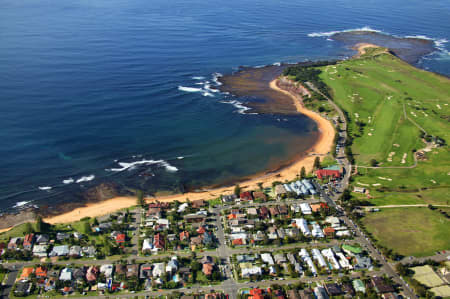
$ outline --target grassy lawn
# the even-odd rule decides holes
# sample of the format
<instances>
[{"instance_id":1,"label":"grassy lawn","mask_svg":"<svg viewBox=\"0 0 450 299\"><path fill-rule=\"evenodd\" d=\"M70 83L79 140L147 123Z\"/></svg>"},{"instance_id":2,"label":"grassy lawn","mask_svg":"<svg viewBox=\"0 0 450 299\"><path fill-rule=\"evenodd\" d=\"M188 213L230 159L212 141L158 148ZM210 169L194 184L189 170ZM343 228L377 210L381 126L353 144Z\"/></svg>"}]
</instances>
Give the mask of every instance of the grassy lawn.
<instances>
[{"instance_id":1,"label":"grassy lawn","mask_svg":"<svg viewBox=\"0 0 450 299\"><path fill-rule=\"evenodd\" d=\"M448 104L450 100L450 79L418 69L389 54L378 54L371 53L358 59L346 60L334 66L322 67L321 79L332 89L333 99L342 109L348 113L350 134L354 137L353 151L358 165L369 165L370 160L374 159L386 166L398 166L411 165L413 161L411 151L424 146L418 137L420 132L416 125L405 117L404 108L407 116L425 129L429 134L439 136L445 140L449 138L450 126L447 119L450 112ZM363 130L359 130L357 121L365 123ZM406 163L401 163L404 152L407 154ZM395 152L392 161L388 161L390 152Z\"/></svg>"},{"instance_id":2,"label":"grassy lawn","mask_svg":"<svg viewBox=\"0 0 450 299\"><path fill-rule=\"evenodd\" d=\"M381 245L391 248L396 252L405 256L425 256L434 255L435 251L450 249L450 240L448 237L450 234L450 221L444 217L437 211L433 211L427 208L390 208L388 209L383 209L379 212L371 213L364 217L363 222L369 232L379 241Z\"/></svg>"}]
</instances>

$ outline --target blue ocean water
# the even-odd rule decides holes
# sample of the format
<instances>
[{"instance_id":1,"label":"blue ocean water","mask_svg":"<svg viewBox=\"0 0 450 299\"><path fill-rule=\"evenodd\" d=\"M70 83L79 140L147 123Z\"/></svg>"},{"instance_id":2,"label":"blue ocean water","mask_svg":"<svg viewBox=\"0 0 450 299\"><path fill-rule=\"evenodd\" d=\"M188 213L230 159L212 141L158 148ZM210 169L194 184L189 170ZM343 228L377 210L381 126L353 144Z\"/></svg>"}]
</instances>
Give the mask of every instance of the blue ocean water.
<instances>
[{"instance_id":1,"label":"blue ocean water","mask_svg":"<svg viewBox=\"0 0 450 299\"><path fill-rule=\"evenodd\" d=\"M242 65L254 66L274 63L349 57L353 51L327 39L327 32L366 27L399 36L423 36L434 39L439 50L421 60L418 66L448 75L450 71L450 58L447 41L450 37L450 1L372 1L330 0L201 1L83 0L75 2L59 1L1 0L0 8L0 208L18 207L27 204L52 204L77 200L85 190L102 182L113 182L126 187L141 188L150 193L159 190L180 191L205 185L219 184L275 167L307 149L317 135L315 124L305 117L282 117L275 115L242 114L241 100L215 92L217 73L230 73Z\"/></svg>"}]
</instances>

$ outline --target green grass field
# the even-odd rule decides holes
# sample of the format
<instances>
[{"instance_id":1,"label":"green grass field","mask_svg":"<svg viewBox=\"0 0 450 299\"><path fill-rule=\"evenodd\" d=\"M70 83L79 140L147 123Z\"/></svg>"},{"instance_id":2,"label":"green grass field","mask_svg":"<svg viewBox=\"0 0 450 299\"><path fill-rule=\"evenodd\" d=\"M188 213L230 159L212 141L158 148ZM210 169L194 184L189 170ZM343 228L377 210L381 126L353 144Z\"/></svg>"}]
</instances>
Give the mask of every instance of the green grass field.
<instances>
[{"instance_id":1,"label":"green grass field","mask_svg":"<svg viewBox=\"0 0 450 299\"><path fill-rule=\"evenodd\" d=\"M405 256L425 256L434 255L437 250L448 250L450 247L450 221L443 216L437 211L433 211L427 208L390 208L383 209L379 212L371 213L363 218L363 222L369 232L373 234L380 244L388 248L392 248L396 252Z\"/></svg>"},{"instance_id":2,"label":"green grass field","mask_svg":"<svg viewBox=\"0 0 450 299\"><path fill-rule=\"evenodd\" d=\"M350 188L361 186L369 190L370 196L352 193L353 198L364 199L375 205L397 205L420 204L448 205L450 197L450 153L447 145L432 149L426 153L426 160L419 160L415 168L363 168L371 165L371 160L375 159L380 167L406 167L415 165L414 151L427 147L420 136L425 134L438 137L449 143L450 125L450 79L439 75L415 68L390 54L383 48L369 50L365 55L321 68L320 78L330 87L333 100L348 115L348 133L353 139L352 148L355 164L359 166ZM381 244L403 255L427 256L440 249L450 249L450 233L448 220L440 214L427 208L397 208L367 215L363 220L367 228Z\"/></svg>"}]
</instances>

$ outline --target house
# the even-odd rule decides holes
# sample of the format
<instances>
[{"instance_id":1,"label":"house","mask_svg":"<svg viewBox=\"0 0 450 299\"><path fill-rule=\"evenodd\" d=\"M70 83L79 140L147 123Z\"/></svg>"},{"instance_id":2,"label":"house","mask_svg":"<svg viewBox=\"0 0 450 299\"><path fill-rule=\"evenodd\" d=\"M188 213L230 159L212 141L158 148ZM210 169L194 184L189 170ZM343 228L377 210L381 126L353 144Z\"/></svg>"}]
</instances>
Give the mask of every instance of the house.
<instances>
[{"instance_id":1,"label":"house","mask_svg":"<svg viewBox=\"0 0 450 299\"><path fill-rule=\"evenodd\" d=\"M371 277L371 283L377 293L382 293L380 294L387 293L391 293L395 292L395 290L391 285L386 283L383 278L375 276L373 277Z\"/></svg>"},{"instance_id":2,"label":"house","mask_svg":"<svg viewBox=\"0 0 450 299\"><path fill-rule=\"evenodd\" d=\"M301 299L301 297L297 290L289 290L288 289L287 294L288 299Z\"/></svg>"},{"instance_id":3,"label":"house","mask_svg":"<svg viewBox=\"0 0 450 299\"><path fill-rule=\"evenodd\" d=\"M43 257L47 257L47 255L48 245L35 245L32 252L34 257L35 256L42 258Z\"/></svg>"},{"instance_id":4,"label":"house","mask_svg":"<svg viewBox=\"0 0 450 299\"><path fill-rule=\"evenodd\" d=\"M70 234L63 232L58 232L56 236L57 241L61 241L60 242L65 240L69 238L70 238Z\"/></svg>"},{"instance_id":5,"label":"house","mask_svg":"<svg viewBox=\"0 0 450 299\"><path fill-rule=\"evenodd\" d=\"M310 209L311 207L312 212L317 213L315 212L320 212L321 208L321 205L318 203L314 204L310 204Z\"/></svg>"},{"instance_id":6,"label":"house","mask_svg":"<svg viewBox=\"0 0 450 299\"><path fill-rule=\"evenodd\" d=\"M278 235L275 227L271 227L268 229L268 233L267 235L269 240L274 240L278 239Z\"/></svg>"},{"instance_id":7,"label":"house","mask_svg":"<svg viewBox=\"0 0 450 299\"><path fill-rule=\"evenodd\" d=\"M143 252L147 252L152 251L154 247L152 243L153 243L152 240L153 239L147 238L143 240L142 250Z\"/></svg>"},{"instance_id":8,"label":"house","mask_svg":"<svg viewBox=\"0 0 450 299\"><path fill-rule=\"evenodd\" d=\"M271 216L274 217L278 216L280 214L278 209L275 205L274 207L270 207L269 210Z\"/></svg>"},{"instance_id":9,"label":"house","mask_svg":"<svg viewBox=\"0 0 450 299\"><path fill-rule=\"evenodd\" d=\"M17 281L15 288L14 293L18 296L28 295L31 291L32 287L32 283L27 281L19 281L18 283Z\"/></svg>"},{"instance_id":10,"label":"house","mask_svg":"<svg viewBox=\"0 0 450 299\"><path fill-rule=\"evenodd\" d=\"M32 267L24 267L20 276L20 280L27 280L30 276L33 272L34 274L34 268Z\"/></svg>"},{"instance_id":11,"label":"house","mask_svg":"<svg viewBox=\"0 0 450 299\"><path fill-rule=\"evenodd\" d=\"M253 199L253 197L250 191L246 191L241 193L240 194L240 201L252 201Z\"/></svg>"},{"instance_id":12,"label":"house","mask_svg":"<svg viewBox=\"0 0 450 299\"><path fill-rule=\"evenodd\" d=\"M122 244L124 243L126 239L126 235L124 233L120 233L116 235L115 239L117 244Z\"/></svg>"},{"instance_id":13,"label":"house","mask_svg":"<svg viewBox=\"0 0 450 299\"><path fill-rule=\"evenodd\" d=\"M344 293L352 298L356 295L355 290L354 292L354 288L353 288L351 283L347 282L348 283L343 283L342 285L342 289Z\"/></svg>"},{"instance_id":14,"label":"house","mask_svg":"<svg viewBox=\"0 0 450 299\"><path fill-rule=\"evenodd\" d=\"M62 268L59 278L59 280L68 281L72 280L72 276L73 270L70 268L64 268L63 270Z\"/></svg>"},{"instance_id":15,"label":"house","mask_svg":"<svg viewBox=\"0 0 450 299\"><path fill-rule=\"evenodd\" d=\"M139 265L135 264L131 264L126 266L126 277L129 278L137 277L138 275Z\"/></svg>"},{"instance_id":16,"label":"house","mask_svg":"<svg viewBox=\"0 0 450 299\"><path fill-rule=\"evenodd\" d=\"M280 184L275 186L275 194L277 197L279 199L286 194L287 194L287 192L283 185Z\"/></svg>"},{"instance_id":17,"label":"house","mask_svg":"<svg viewBox=\"0 0 450 299\"><path fill-rule=\"evenodd\" d=\"M95 266L90 266L87 270L86 275L86 279L88 282L89 283L95 282L97 279L99 271L99 270L100 269Z\"/></svg>"},{"instance_id":18,"label":"house","mask_svg":"<svg viewBox=\"0 0 450 299\"><path fill-rule=\"evenodd\" d=\"M59 246L54 246L50 254L51 257L58 256L67 256L69 253L69 246L67 245L61 245Z\"/></svg>"},{"instance_id":19,"label":"house","mask_svg":"<svg viewBox=\"0 0 450 299\"><path fill-rule=\"evenodd\" d=\"M191 245L195 246L202 245L203 243L202 235L199 236L191 238L190 243Z\"/></svg>"},{"instance_id":20,"label":"house","mask_svg":"<svg viewBox=\"0 0 450 299\"><path fill-rule=\"evenodd\" d=\"M157 263L153 264L152 276L155 277L161 277L165 272L165 264L163 263Z\"/></svg>"},{"instance_id":21,"label":"house","mask_svg":"<svg viewBox=\"0 0 450 299\"><path fill-rule=\"evenodd\" d=\"M168 272L172 274L175 274L178 269L178 258L175 256L170 259L171 260L167 263L166 268L166 272Z\"/></svg>"},{"instance_id":22,"label":"house","mask_svg":"<svg viewBox=\"0 0 450 299\"><path fill-rule=\"evenodd\" d=\"M31 250L31 249L33 245L34 239L34 235L35 234L31 233L25 236L23 243L23 248L26 250Z\"/></svg>"},{"instance_id":23,"label":"house","mask_svg":"<svg viewBox=\"0 0 450 299\"><path fill-rule=\"evenodd\" d=\"M256 231L258 232L254 234L253 237L254 241L260 241L264 240L265 234L261 231Z\"/></svg>"},{"instance_id":24,"label":"house","mask_svg":"<svg viewBox=\"0 0 450 299\"><path fill-rule=\"evenodd\" d=\"M347 245L349 244L343 244L342 247L343 251L349 255L353 256L362 253L362 251L361 247L357 246Z\"/></svg>"},{"instance_id":25,"label":"house","mask_svg":"<svg viewBox=\"0 0 450 299\"><path fill-rule=\"evenodd\" d=\"M278 210L280 215L284 215L282 216L288 215L288 211L289 211L287 206L285 205L280 205L279 207L278 205Z\"/></svg>"},{"instance_id":26,"label":"house","mask_svg":"<svg viewBox=\"0 0 450 299\"><path fill-rule=\"evenodd\" d=\"M262 275L262 271L261 267L255 266L248 262L242 262L244 263L240 263L239 266L241 270L241 276L245 278L246 277L248 277L252 275Z\"/></svg>"},{"instance_id":27,"label":"house","mask_svg":"<svg viewBox=\"0 0 450 299\"><path fill-rule=\"evenodd\" d=\"M247 210L247 214L250 215L254 216L258 215L258 212L256 208L248 208Z\"/></svg>"},{"instance_id":28,"label":"house","mask_svg":"<svg viewBox=\"0 0 450 299\"><path fill-rule=\"evenodd\" d=\"M353 287L356 292L360 292L365 294L366 290L364 283L360 279L356 279L352 281L352 283Z\"/></svg>"},{"instance_id":29,"label":"house","mask_svg":"<svg viewBox=\"0 0 450 299\"><path fill-rule=\"evenodd\" d=\"M314 295L315 295L317 299L329 299L329 297L325 289L321 286L318 286L314 288Z\"/></svg>"},{"instance_id":30,"label":"house","mask_svg":"<svg viewBox=\"0 0 450 299\"><path fill-rule=\"evenodd\" d=\"M214 266L215 265L206 263L202 265L202 272L207 276L211 275L213 271Z\"/></svg>"},{"instance_id":31,"label":"house","mask_svg":"<svg viewBox=\"0 0 450 299\"><path fill-rule=\"evenodd\" d=\"M370 257L364 256L358 254L356 255L355 256L356 263L354 266L355 270L364 269L370 269L372 266Z\"/></svg>"},{"instance_id":32,"label":"house","mask_svg":"<svg viewBox=\"0 0 450 299\"><path fill-rule=\"evenodd\" d=\"M85 279L86 275L86 270L88 270L84 267L80 267L82 268L77 268L73 270L72 277L75 280L80 283L83 283Z\"/></svg>"},{"instance_id":33,"label":"house","mask_svg":"<svg viewBox=\"0 0 450 299\"><path fill-rule=\"evenodd\" d=\"M121 277L125 277L127 270L126 266L121 264L117 264L115 267L115 273L119 278L120 279Z\"/></svg>"},{"instance_id":34,"label":"house","mask_svg":"<svg viewBox=\"0 0 450 299\"><path fill-rule=\"evenodd\" d=\"M264 207L260 207L259 211L258 209L258 214L260 219L264 219L268 218L269 214L269 209L268 211L267 207L263 206Z\"/></svg>"},{"instance_id":35,"label":"house","mask_svg":"<svg viewBox=\"0 0 450 299\"><path fill-rule=\"evenodd\" d=\"M183 217L185 221L185 222L190 223L201 223L205 222L205 221L207 217L205 215L201 214L188 214Z\"/></svg>"},{"instance_id":36,"label":"house","mask_svg":"<svg viewBox=\"0 0 450 299\"><path fill-rule=\"evenodd\" d=\"M36 236L36 240L35 243L40 244L47 244L49 241L49 236L45 234L41 234Z\"/></svg>"},{"instance_id":37,"label":"house","mask_svg":"<svg viewBox=\"0 0 450 299\"><path fill-rule=\"evenodd\" d=\"M157 207L149 207L147 212L146 215L148 217L153 219L157 219L161 217L161 208Z\"/></svg>"},{"instance_id":38,"label":"house","mask_svg":"<svg viewBox=\"0 0 450 299\"><path fill-rule=\"evenodd\" d=\"M179 235L179 237L180 241L189 240L189 237L190 235L188 231L182 231Z\"/></svg>"},{"instance_id":39,"label":"house","mask_svg":"<svg viewBox=\"0 0 450 299\"><path fill-rule=\"evenodd\" d=\"M81 247L77 245L73 245L75 246L71 246L69 250L69 256L73 257L77 257L81 255Z\"/></svg>"},{"instance_id":40,"label":"house","mask_svg":"<svg viewBox=\"0 0 450 299\"><path fill-rule=\"evenodd\" d=\"M275 254L274 257L275 262L278 264L286 263L287 261L285 255L281 253L277 254Z\"/></svg>"},{"instance_id":41,"label":"house","mask_svg":"<svg viewBox=\"0 0 450 299\"><path fill-rule=\"evenodd\" d=\"M203 240L202 241L205 246L211 245L213 242L213 238L211 232L207 232L205 231L202 236L203 238Z\"/></svg>"},{"instance_id":42,"label":"house","mask_svg":"<svg viewBox=\"0 0 450 299\"><path fill-rule=\"evenodd\" d=\"M330 284L325 284L325 290L327 291L328 295L332 297L333 296L339 296L343 294L345 294L344 293L339 285L335 283L328 283Z\"/></svg>"},{"instance_id":43,"label":"house","mask_svg":"<svg viewBox=\"0 0 450 299\"><path fill-rule=\"evenodd\" d=\"M140 264L139 277L141 279L151 278L152 276L152 265L150 264L142 264L141 266Z\"/></svg>"},{"instance_id":44,"label":"house","mask_svg":"<svg viewBox=\"0 0 450 299\"><path fill-rule=\"evenodd\" d=\"M196 209L199 209L205 206L206 204L204 200L200 199L201 200L196 200L192 202L192 207Z\"/></svg>"},{"instance_id":45,"label":"house","mask_svg":"<svg viewBox=\"0 0 450 299\"><path fill-rule=\"evenodd\" d=\"M12 238L11 238L8 244L8 249L11 250L16 250L21 241L21 238L19 237L14 237Z\"/></svg>"},{"instance_id":46,"label":"house","mask_svg":"<svg viewBox=\"0 0 450 299\"><path fill-rule=\"evenodd\" d=\"M100 273L104 274L105 278L112 278L114 267L112 264L105 264L100 266Z\"/></svg>"},{"instance_id":47,"label":"house","mask_svg":"<svg viewBox=\"0 0 450 299\"><path fill-rule=\"evenodd\" d=\"M93 246L84 246L86 247L82 247L82 254L87 257L94 257L96 254L96 248Z\"/></svg>"},{"instance_id":48,"label":"house","mask_svg":"<svg viewBox=\"0 0 450 299\"><path fill-rule=\"evenodd\" d=\"M47 269L44 267L40 266L36 268L35 274L37 278L46 278L47 276Z\"/></svg>"},{"instance_id":49,"label":"house","mask_svg":"<svg viewBox=\"0 0 450 299\"><path fill-rule=\"evenodd\" d=\"M234 202L237 198L238 197L234 194L230 194L232 195L222 195L222 202L225 203L230 203Z\"/></svg>"},{"instance_id":50,"label":"house","mask_svg":"<svg viewBox=\"0 0 450 299\"><path fill-rule=\"evenodd\" d=\"M263 253L262 255L261 253L261 258L263 262L267 263L269 265L274 265L274 261L270 253Z\"/></svg>"},{"instance_id":51,"label":"house","mask_svg":"<svg viewBox=\"0 0 450 299\"><path fill-rule=\"evenodd\" d=\"M318 179L323 179L328 178L337 179L341 177L342 173L342 168L338 165L335 165L321 169L315 171L317 172L315 172Z\"/></svg>"},{"instance_id":52,"label":"house","mask_svg":"<svg viewBox=\"0 0 450 299\"><path fill-rule=\"evenodd\" d=\"M178 206L177 213L179 213L179 214L184 212L186 209L187 208L189 207L189 204L186 202Z\"/></svg>"},{"instance_id":53,"label":"house","mask_svg":"<svg viewBox=\"0 0 450 299\"><path fill-rule=\"evenodd\" d=\"M263 201L267 201L267 195L260 191L254 191L253 193L253 197L254 199L258 199Z\"/></svg>"},{"instance_id":54,"label":"house","mask_svg":"<svg viewBox=\"0 0 450 299\"><path fill-rule=\"evenodd\" d=\"M326 237L333 238L335 234L335 229L331 227L325 227L323 230L323 232Z\"/></svg>"},{"instance_id":55,"label":"house","mask_svg":"<svg viewBox=\"0 0 450 299\"><path fill-rule=\"evenodd\" d=\"M159 233L155 235L154 238L153 244L155 248L162 250L164 250L165 246L164 236L163 236Z\"/></svg>"},{"instance_id":56,"label":"house","mask_svg":"<svg viewBox=\"0 0 450 299\"><path fill-rule=\"evenodd\" d=\"M302 214L307 215L313 214L312 213L312 211L309 204L307 203L302 203L301 202L300 207Z\"/></svg>"},{"instance_id":57,"label":"house","mask_svg":"<svg viewBox=\"0 0 450 299\"><path fill-rule=\"evenodd\" d=\"M312 289L308 288L300 291L299 292L300 298L303 299L315 299L314 293Z\"/></svg>"}]
</instances>

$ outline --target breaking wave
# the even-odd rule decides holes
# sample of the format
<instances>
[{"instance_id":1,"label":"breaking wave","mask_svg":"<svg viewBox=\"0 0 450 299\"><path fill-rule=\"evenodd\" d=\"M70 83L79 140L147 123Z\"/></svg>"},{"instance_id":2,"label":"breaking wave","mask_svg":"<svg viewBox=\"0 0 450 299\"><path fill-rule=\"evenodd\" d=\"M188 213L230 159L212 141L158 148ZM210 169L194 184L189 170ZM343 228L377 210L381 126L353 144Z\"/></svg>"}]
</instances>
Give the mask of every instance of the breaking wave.
<instances>
[{"instance_id":1,"label":"breaking wave","mask_svg":"<svg viewBox=\"0 0 450 299\"><path fill-rule=\"evenodd\" d=\"M245 113L249 110L251 110L251 108L246 106L241 102L237 100L232 100L228 101L219 101L222 103L226 104L230 104L237 108L238 110L236 111L240 114L259 114L257 113Z\"/></svg>"},{"instance_id":2,"label":"breaking wave","mask_svg":"<svg viewBox=\"0 0 450 299\"><path fill-rule=\"evenodd\" d=\"M39 190L46 191L50 190L53 188L50 186L43 186L41 187L42 186L38 187Z\"/></svg>"},{"instance_id":3,"label":"breaking wave","mask_svg":"<svg viewBox=\"0 0 450 299\"><path fill-rule=\"evenodd\" d=\"M13 207L14 208L19 208L23 207L32 201L20 201L16 203L15 203Z\"/></svg>"},{"instance_id":4,"label":"breaking wave","mask_svg":"<svg viewBox=\"0 0 450 299\"><path fill-rule=\"evenodd\" d=\"M74 183L75 180L73 178L69 178L67 179L66 179L62 181L64 185L65 184L69 184Z\"/></svg>"},{"instance_id":5,"label":"breaking wave","mask_svg":"<svg viewBox=\"0 0 450 299\"><path fill-rule=\"evenodd\" d=\"M95 176L96 175L90 175L88 176L84 176L76 180L76 183L79 183L86 182L94 180Z\"/></svg>"},{"instance_id":6,"label":"breaking wave","mask_svg":"<svg viewBox=\"0 0 450 299\"><path fill-rule=\"evenodd\" d=\"M335 34L344 32L363 31L374 32L381 33L382 31L374 29L368 26L364 26L364 27L352 29L341 30L325 32L316 32L310 33L306 36L311 37L329 37Z\"/></svg>"},{"instance_id":7,"label":"breaking wave","mask_svg":"<svg viewBox=\"0 0 450 299\"><path fill-rule=\"evenodd\" d=\"M152 165L157 164L163 167L169 172L174 172L178 171L178 168L172 165L170 165L167 161L163 160L139 160L141 161L129 162L118 162L119 166L122 166L119 168L114 168L108 169L108 171L119 172L120 172L131 169L138 165Z\"/></svg>"}]
</instances>

